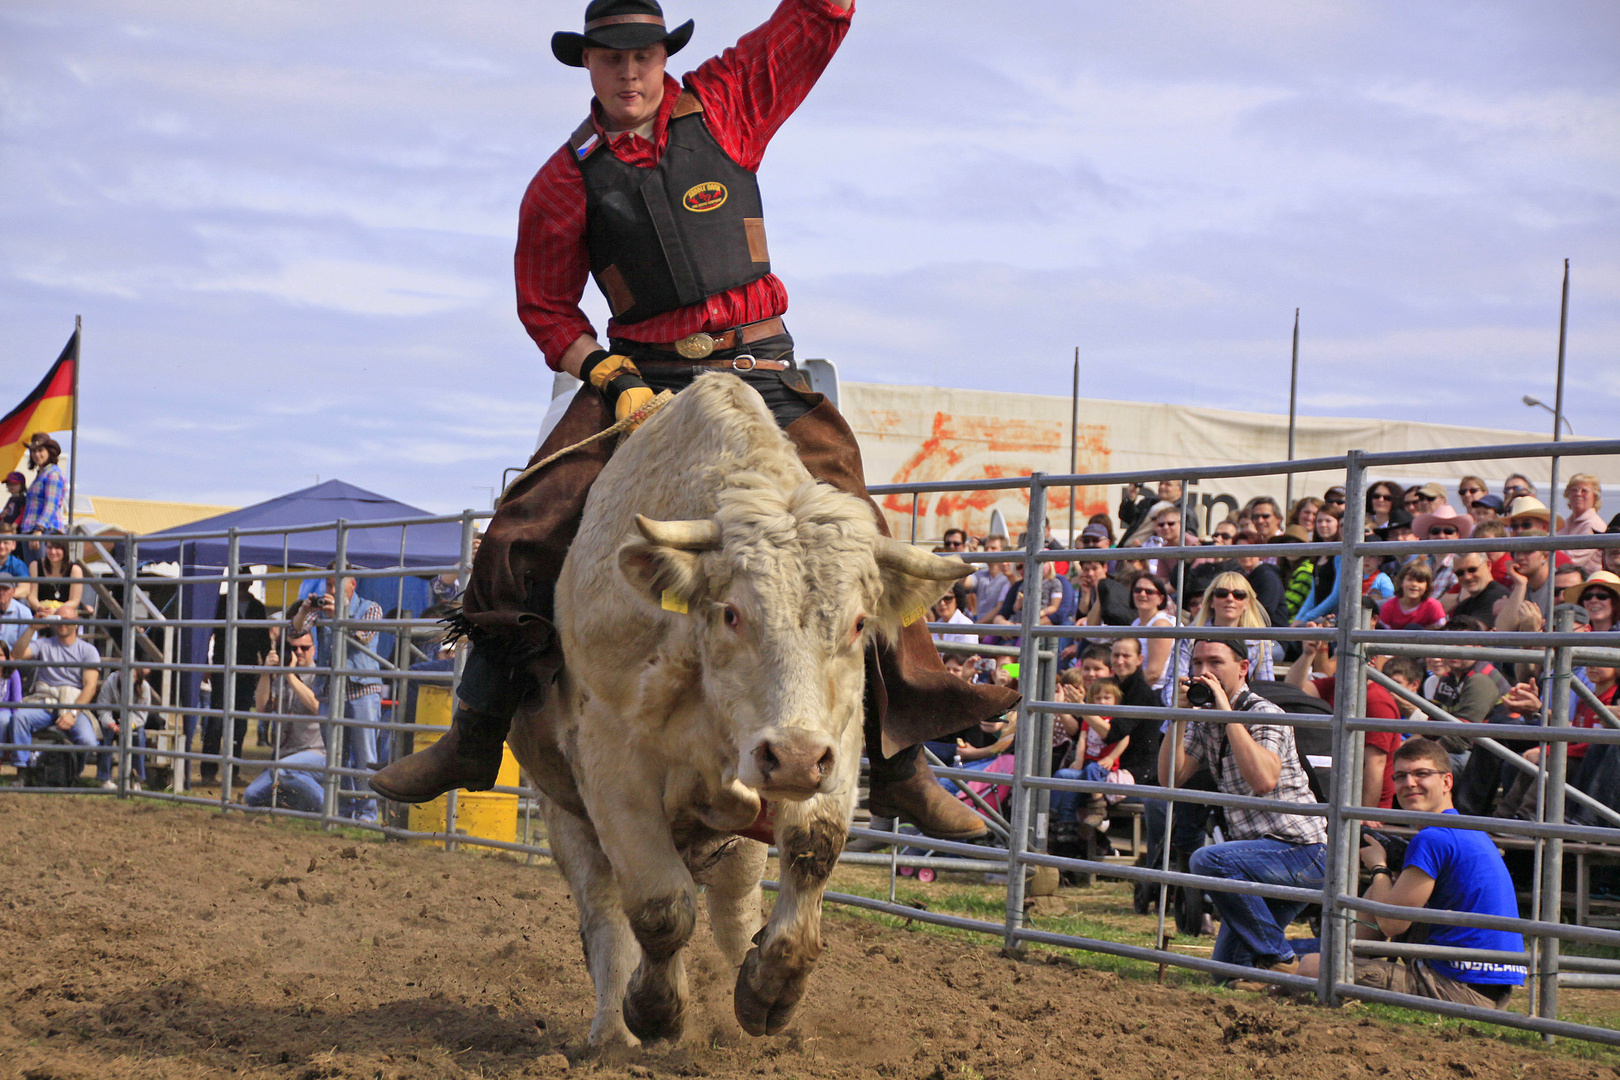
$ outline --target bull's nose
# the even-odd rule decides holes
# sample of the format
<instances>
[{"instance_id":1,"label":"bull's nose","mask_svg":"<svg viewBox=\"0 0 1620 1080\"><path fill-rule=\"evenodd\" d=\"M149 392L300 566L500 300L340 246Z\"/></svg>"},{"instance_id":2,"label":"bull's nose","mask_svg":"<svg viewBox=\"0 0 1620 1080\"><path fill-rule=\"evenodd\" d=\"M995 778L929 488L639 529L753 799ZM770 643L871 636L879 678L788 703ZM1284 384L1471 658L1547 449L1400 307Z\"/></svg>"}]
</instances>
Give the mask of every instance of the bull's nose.
<instances>
[{"instance_id":1,"label":"bull's nose","mask_svg":"<svg viewBox=\"0 0 1620 1080\"><path fill-rule=\"evenodd\" d=\"M767 788L815 791L832 772L836 763L836 751L831 743L822 738L806 736L785 736L762 739L756 746L753 753L754 762Z\"/></svg>"}]
</instances>

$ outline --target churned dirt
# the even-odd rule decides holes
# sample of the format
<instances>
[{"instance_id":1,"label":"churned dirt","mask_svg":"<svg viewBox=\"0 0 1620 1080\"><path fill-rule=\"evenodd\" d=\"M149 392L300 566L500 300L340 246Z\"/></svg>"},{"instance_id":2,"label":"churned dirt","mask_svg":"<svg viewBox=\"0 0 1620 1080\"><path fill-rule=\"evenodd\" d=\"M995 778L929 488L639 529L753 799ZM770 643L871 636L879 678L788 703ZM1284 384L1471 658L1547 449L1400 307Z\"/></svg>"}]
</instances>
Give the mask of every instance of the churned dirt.
<instances>
[{"instance_id":1,"label":"churned dirt","mask_svg":"<svg viewBox=\"0 0 1620 1080\"><path fill-rule=\"evenodd\" d=\"M619 1062L596 1061L583 1046L593 1002L567 889L555 868L497 857L343 838L290 823L142 801L0 795L0 1078L7 1080L158 1080L243 1074L302 1080L550 1076L554 1075L837 1078L916 1077L930 1080L1291 1077L1534 1078L1617 1077L1609 1065L1500 1040L1478 1030L1398 1024L1250 995L1162 987L1046 957L1004 958L994 946L893 929L848 911L829 911L825 952L795 1026L779 1038L744 1036L730 1014L731 978L702 929L691 967L695 1000L684 1041Z\"/></svg>"}]
</instances>

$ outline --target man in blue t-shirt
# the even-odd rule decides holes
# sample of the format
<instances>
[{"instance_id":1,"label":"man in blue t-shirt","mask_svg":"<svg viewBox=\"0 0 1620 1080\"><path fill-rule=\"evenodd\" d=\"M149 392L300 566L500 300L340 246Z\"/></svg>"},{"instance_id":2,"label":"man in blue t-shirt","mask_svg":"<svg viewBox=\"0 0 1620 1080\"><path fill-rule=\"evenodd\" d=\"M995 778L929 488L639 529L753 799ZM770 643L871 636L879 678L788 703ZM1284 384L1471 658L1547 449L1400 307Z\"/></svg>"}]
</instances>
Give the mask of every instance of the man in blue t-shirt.
<instances>
[{"instance_id":1,"label":"man in blue t-shirt","mask_svg":"<svg viewBox=\"0 0 1620 1080\"><path fill-rule=\"evenodd\" d=\"M1364 898L1397 906L1422 907L1509 917L1520 916L1513 883L1500 853L1486 832L1432 826L1421 829L1408 845L1398 877L1390 871L1384 847L1369 838L1361 851L1362 864L1372 876ZM1357 958L1355 962L1355 983L1435 999L1491 1008L1504 1008L1514 986L1522 985L1527 973L1522 965L1478 960L1397 960ZM1392 774L1399 806L1408 811L1457 814L1452 798L1454 780L1450 756L1437 741L1414 737L1395 750ZM1432 945L1516 953L1525 951L1521 934L1506 931L1425 922L1416 938ZM1414 923L1396 918L1378 917L1377 928L1390 938L1404 934ZM1303 956L1299 974L1315 976L1318 956Z\"/></svg>"}]
</instances>

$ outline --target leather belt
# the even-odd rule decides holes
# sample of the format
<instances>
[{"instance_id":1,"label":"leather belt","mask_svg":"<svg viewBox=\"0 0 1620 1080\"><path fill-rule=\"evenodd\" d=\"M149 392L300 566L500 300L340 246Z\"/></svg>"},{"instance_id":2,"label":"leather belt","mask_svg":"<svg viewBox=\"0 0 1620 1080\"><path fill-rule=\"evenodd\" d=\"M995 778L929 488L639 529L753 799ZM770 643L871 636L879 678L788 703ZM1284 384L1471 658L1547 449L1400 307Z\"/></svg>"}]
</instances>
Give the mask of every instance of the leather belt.
<instances>
[{"instance_id":1,"label":"leather belt","mask_svg":"<svg viewBox=\"0 0 1620 1080\"><path fill-rule=\"evenodd\" d=\"M750 357L736 357L735 361L752 360L751 366L743 366L730 360L717 360L707 364L699 363L718 351L726 351L786 333L785 325L779 316L716 333L698 332L671 343L648 343L647 347L676 353L690 366L734 367L738 370L788 370L790 365L781 361L755 360Z\"/></svg>"}]
</instances>

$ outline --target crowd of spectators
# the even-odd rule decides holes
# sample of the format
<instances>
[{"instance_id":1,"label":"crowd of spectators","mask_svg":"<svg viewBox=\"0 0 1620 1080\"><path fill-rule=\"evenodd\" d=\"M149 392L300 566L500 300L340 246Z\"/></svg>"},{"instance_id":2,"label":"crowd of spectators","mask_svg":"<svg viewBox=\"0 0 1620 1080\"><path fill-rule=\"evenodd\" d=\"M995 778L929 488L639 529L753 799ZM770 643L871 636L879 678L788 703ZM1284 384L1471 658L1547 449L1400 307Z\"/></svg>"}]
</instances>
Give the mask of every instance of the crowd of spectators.
<instances>
[{"instance_id":1,"label":"crowd of spectators","mask_svg":"<svg viewBox=\"0 0 1620 1080\"><path fill-rule=\"evenodd\" d=\"M1247 713L1245 720L1180 725L1088 715L1054 715L1053 776L1117 784L1160 783L1303 804L1321 801L1303 734L1264 715L1328 707L1336 692L1336 658L1329 642L1277 642L1265 634L1270 626L1333 626L1339 620L1344 568L1340 555L1293 556L1290 545L1338 540L1346 502L1342 486L1299 500L1286 511L1274 498L1258 497L1199 536L1182 514L1180 485L1166 481L1152 494L1136 486L1123 491L1117 515L1093 514L1073 540L1078 549L1109 549L1117 558L1044 564L1037 624L1112 627L1199 626L1253 629L1253 637L1235 641L1136 637L1059 639L1058 700L1099 705L1174 705ZM1370 624L1384 629L1536 631L1551 626L1557 606L1568 606L1578 630L1613 631L1620 604L1620 549L1423 554L1361 560L1356 589ZM1510 476L1497 494L1476 476L1463 477L1453 494L1437 484L1372 483L1366 491L1365 530L1370 539L1411 541L1620 533L1620 514L1605 523L1598 478L1577 472L1563 488L1569 513L1554 516L1524 475ZM1534 777L1461 736L1410 741L1395 733L1368 734L1361 785L1364 806L1531 818L1537 813ZM1212 877L1320 888L1325 856L1321 817L1229 809L1218 816L1221 843L1210 843L1209 812L1178 802L1174 835L1166 839L1164 803L1144 801L1153 864L1168 841L1181 869ZM1539 665L1373 655L1368 665L1401 688L1397 694L1368 677L1366 715L1382 720L1430 719L1425 706L1473 723L1543 724ZM1498 914L1513 887L1496 848L1459 829L1425 829L1407 853L1406 871L1369 841L1374 893ZM974 636L954 626L978 624L978 646L1017 644L1025 585L1020 562L984 565L932 614L954 627L935 636L955 643L950 667L967 679L1004 679L1015 662L972 655ZM1312 969L1311 942L1296 949L1283 933L1301 906L1211 890L1218 923L1215 959L1289 973ZM1414 962L1357 965L1357 979L1459 1001L1499 1005L1523 973ZM1055 792L1048 848L1058 854L1092 853L1114 796ZM1568 753L1571 785L1620 811L1620 746L1577 744ZM1617 670L1580 664L1574 675L1608 706L1617 702ZM939 553L1006 550L1013 540L949 532ZM1601 727L1599 712L1572 694L1569 711L1576 726ZM1488 935L1455 931L1457 943L1516 951ZM1156 548L1208 546L1209 554L1181 559L1156 556ZM979 732L957 737L958 763L976 756ZM1595 824L1592 810L1571 799L1569 820ZM1535 764L1537 744L1499 740Z\"/></svg>"}]
</instances>

